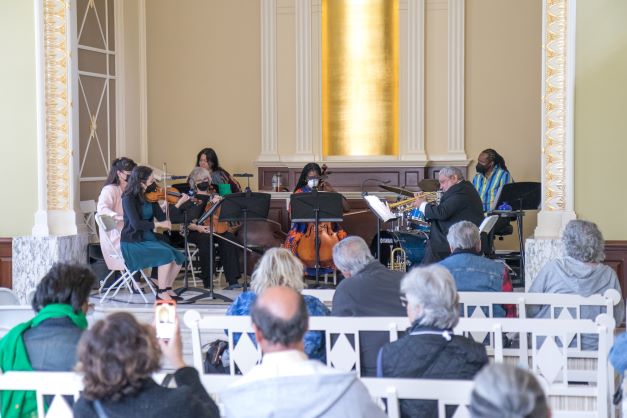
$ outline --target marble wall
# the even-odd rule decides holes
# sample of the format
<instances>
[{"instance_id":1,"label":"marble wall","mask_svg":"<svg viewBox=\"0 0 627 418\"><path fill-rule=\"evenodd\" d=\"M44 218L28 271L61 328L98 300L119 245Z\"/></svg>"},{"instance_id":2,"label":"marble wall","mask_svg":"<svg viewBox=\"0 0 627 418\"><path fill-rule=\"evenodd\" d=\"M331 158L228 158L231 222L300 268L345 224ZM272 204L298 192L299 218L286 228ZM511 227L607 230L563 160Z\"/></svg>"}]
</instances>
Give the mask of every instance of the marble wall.
<instances>
[{"instance_id":1,"label":"marble wall","mask_svg":"<svg viewBox=\"0 0 627 418\"><path fill-rule=\"evenodd\" d=\"M528 291L531 284L543 266L549 261L563 256L563 246L560 239L537 239L531 238L526 240L525 245L525 291Z\"/></svg>"},{"instance_id":2,"label":"marble wall","mask_svg":"<svg viewBox=\"0 0 627 418\"><path fill-rule=\"evenodd\" d=\"M67 236L51 236L39 237L31 236L15 237L12 244L13 260L12 270L13 290L18 296L22 303L31 303L25 299L29 291L34 289L53 264L57 262L70 262L82 264L87 264L87 250L88 238L87 233Z\"/></svg>"}]
</instances>

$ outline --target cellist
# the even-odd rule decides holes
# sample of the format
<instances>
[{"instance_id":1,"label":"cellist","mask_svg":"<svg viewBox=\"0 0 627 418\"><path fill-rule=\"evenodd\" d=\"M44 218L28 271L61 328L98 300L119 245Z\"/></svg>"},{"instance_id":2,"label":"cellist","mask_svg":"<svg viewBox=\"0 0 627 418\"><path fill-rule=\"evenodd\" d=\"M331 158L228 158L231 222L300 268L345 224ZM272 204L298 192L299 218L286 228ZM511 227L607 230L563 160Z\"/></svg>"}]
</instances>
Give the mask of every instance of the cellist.
<instances>
[{"instance_id":1,"label":"cellist","mask_svg":"<svg viewBox=\"0 0 627 418\"><path fill-rule=\"evenodd\" d=\"M299 178L293 193L306 193L311 192L315 189L320 191L335 192L330 183L324 179L323 171L319 165L315 163L308 163L302 170ZM300 223L294 222L284 242L283 247L288 249L297 257L303 261L302 257L300 257L298 251L301 241L313 223ZM347 233L343 230L339 224L334 222L331 226L333 234L337 236L337 241L347 237ZM306 274L310 276L315 276L315 267L306 264ZM325 274L333 272L333 266L319 268L319 274ZM345 213L350 210L347 200L343 198L343 209Z\"/></svg>"},{"instance_id":2,"label":"cellist","mask_svg":"<svg viewBox=\"0 0 627 418\"><path fill-rule=\"evenodd\" d=\"M195 213L191 214L190 219L195 219L199 218L216 203L220 200L220 196L215 193L215 189L211 182L211 171L201 167L195 167L189 175L190 189L194 191L194 195L201 203ZM210 269L210 260L212 248L210 246L210 225L199 225L192 222L189 226L188 240L198 246L201 271L201 277L204 288L209 288L213 273ZM239 249L234 245L216 237L214 241L218 248L218 252L228 284L227 290L237 289L243 287L237 282L241 275L239 259ZM214 232L232 241L236 240L232 230L216 231L214 228Z\"/></svg>"}]
</instances>

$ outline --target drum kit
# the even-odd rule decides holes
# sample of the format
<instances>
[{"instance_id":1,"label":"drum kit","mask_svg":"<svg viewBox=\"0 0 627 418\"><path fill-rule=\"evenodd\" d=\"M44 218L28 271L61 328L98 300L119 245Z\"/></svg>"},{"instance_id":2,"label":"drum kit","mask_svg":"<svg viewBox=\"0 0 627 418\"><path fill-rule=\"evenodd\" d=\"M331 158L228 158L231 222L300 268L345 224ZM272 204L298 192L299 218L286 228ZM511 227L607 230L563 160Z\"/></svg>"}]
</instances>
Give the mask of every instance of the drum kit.
<instances>
[{"instance_id":1,"label":"drum kit","mask_svg":"<svg viewBox=\"0 0 627 418\"><path fill-rule=\"evenodd\" d=\"M388 204L388 208L397 216L391 228L381 231L379 235L380 253L380 261L390 269L400 271L407 271L413 266L420 264L423 258L430 230L430 224L420 210L411 204L420 196L430 202L439 202L442 193L436 190L439 185L426 185L422 187L423 191L418 193L402 188L384 185L380 185L381 189L409 198ZM371 245L372 252L376 252L377 246L377 237L375 236Z\"/></svg>"}]
</instances>

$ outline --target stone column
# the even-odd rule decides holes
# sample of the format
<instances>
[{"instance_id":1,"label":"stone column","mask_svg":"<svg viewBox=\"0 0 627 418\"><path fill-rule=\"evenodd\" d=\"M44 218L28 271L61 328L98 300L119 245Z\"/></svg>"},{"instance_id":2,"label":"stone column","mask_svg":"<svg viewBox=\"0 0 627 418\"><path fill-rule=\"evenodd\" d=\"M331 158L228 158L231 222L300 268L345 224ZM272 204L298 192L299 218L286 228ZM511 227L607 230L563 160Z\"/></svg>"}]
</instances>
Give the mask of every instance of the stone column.
<instances>
[{"instance_id":1,"label":"stone column","mask_svg":"<svg viewBox=\"0 0 627 418\"><path fill-rule=\"evenodd\" d=\"M36 0L36 50L38 149L38 207L31 236L13 238L13 288L23 301L27 292L34 287L55 261L86 262L87 237L78 218L79 185L78 178L78 136L77 113L78 98L76 84L77 77L76 22L76 2L60 0Z\"/></svg>"},{"instance_id":2,"label":"stone column","mask_svg":"<svg viewBox=\"0 0 627 418\"><path fill-rule=\"evenodd\" d=\"M542 120L542 203L534 238L526 241L526 288L528 288L537 273L547 261L561 255L561 245L559 241L562 231L567 222L576 217L574 210L574 122L575 24L575 0L543 0Z\"/></svg>"}]
</instances>

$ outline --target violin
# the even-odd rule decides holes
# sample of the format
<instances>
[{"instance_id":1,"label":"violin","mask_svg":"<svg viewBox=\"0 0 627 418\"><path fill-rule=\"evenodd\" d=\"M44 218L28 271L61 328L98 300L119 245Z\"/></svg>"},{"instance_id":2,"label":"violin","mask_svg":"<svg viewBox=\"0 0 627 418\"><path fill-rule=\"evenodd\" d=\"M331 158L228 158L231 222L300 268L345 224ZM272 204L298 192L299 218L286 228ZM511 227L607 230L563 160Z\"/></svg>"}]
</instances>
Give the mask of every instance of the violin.
<instances>
[{"instance_id":1,"label":"violin","mask_svg":"<svg viewBox=\"0 0 627 418\"><path fill-rule=\"evenodd\" d=\"M170 204L176 204L182 195L176 188L172 187L168 187L164 189L163 187L157 185L157 189L144 195L147 202L153 203L161 200L165 200Z\"/></svg>"},{"instance_id":2,"label":"violin","mask_svg":"<svg viewBox=\"0 0 627 418\"><path fill-rule=\"evenodd\" d=\"M318 225L318 251L319 267L324 268L333 267L333 261L332 250L334 245L338 243L341 239L339 235L339 231L333 231L333 226L332 222L320 222ZM309 223L305 232L298 244L297 251L299 257L306 267L314 268L316 263L316 241L315 223ZM328 177L326 164L323 164L318 187L322 186L324 180Z\"/></svg>"}]
</instances>

